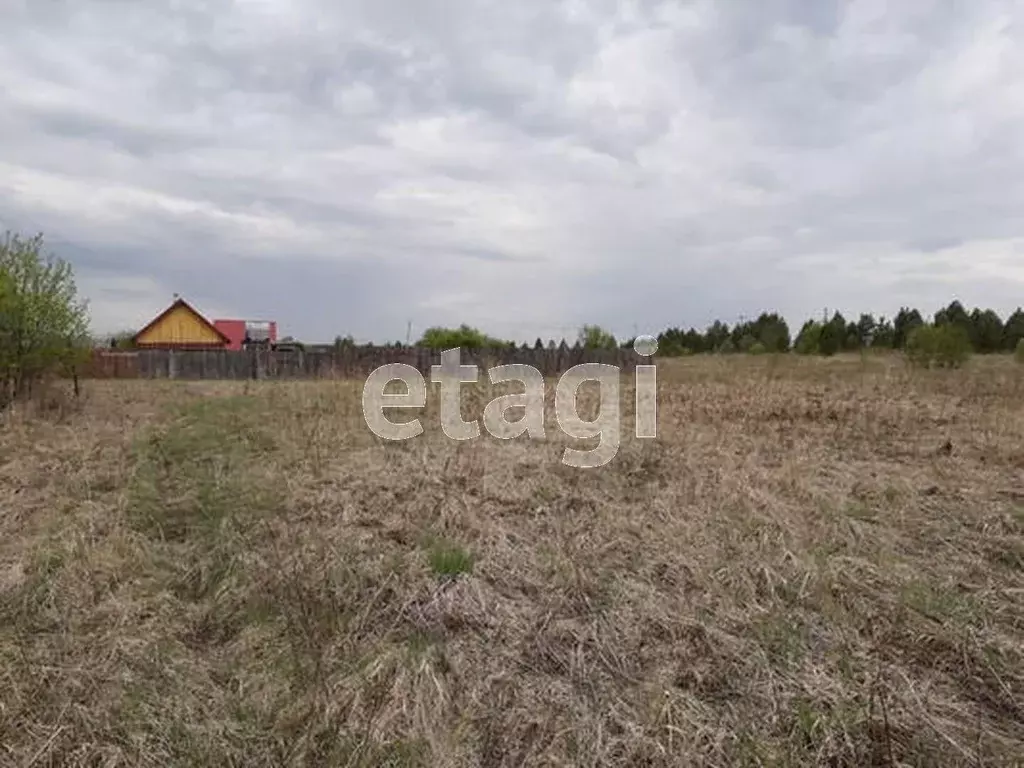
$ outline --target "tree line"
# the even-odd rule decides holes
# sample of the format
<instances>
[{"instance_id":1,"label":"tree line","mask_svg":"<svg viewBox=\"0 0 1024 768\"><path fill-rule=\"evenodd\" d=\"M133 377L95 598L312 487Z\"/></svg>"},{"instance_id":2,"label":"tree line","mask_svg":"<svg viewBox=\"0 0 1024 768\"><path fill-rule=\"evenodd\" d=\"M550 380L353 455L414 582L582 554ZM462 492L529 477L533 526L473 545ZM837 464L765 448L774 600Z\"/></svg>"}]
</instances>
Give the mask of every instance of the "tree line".
<instances>
[{"instance_id":1,"label":"tree line","mask_svg":"<svg viewBox=\"0 0 1024 768\"><path fill-rule=\"evenodd\" d=\"M764 312L754 319L742 321L731 326L717 319L703 331L673 327L658 333L658 354L662 356L715 353L775 353L790 352L825 356L868 349L883 350L913 350L915 337L923 343L934 329L936 339L950 339L968 352L985 353L1014 352L1024 343L1024 309L1018 308L1004 320L995 310L975 308L969 313L957 299L928 319L916 308L902 307L892 320L864 312L854 321L837 312L819 319L807 319L794 336L786 320L778 312ZM418 346L441 349L458 346L469 348L516 346L515 342L496 339L471 326L463 325L457 328L432 327L426 330L417 342ZM633 338L618 342L613 334L598 325L584 325L573 342L537 339L532 347L552 349L561 345L594 348L631 347Z\"/></svg>"},{"instance_id":2,"label":"tree line","mask_svg":"<svg viewBox=\"0 0 1024 768\"><path fill-rule=\"evenodd\" d=\"M718 320L702 332L692 329L670 328L659 335L659 353L667 355L714 352L791 351L803 354L831 355L871 348L878 349L906 350L916 330L925 327L940 328L965 339L970 351L983 354L1015 351L1024 337L1024 310L1018 308L1004 320L992 309L975 308L970 312L957 300L937 311L929 321L917 308L902 307L893 319L875 317L869 313L860 314L856 320L846 318L839 311L827 318L806 320L792 339L786 320L776 313L763 313L755 320L738 323L731 328Z\"/></svg>"}]
</instances>

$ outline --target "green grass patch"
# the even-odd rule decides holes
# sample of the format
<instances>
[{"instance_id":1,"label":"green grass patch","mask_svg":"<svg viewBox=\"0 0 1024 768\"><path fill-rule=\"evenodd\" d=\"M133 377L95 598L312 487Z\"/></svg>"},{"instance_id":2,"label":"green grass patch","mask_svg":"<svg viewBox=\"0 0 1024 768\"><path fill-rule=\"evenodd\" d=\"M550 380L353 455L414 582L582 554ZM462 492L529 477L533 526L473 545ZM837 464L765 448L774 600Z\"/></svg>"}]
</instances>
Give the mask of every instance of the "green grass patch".
<instances>
[{"instance_id":1,"label":"green grass patch","mask_svg":"<svg viewBox=\"0 0 1024 768\"><path fill-rule=\"evenodd\" d=\"M452 542L434 541L429 546L427 555L430 566L434 573L439 576L453 578L461 574L472 572L474 565L474 557L468 550Z\"/></svg>"},{"instance_id":2,"label":"green grass patch","mask_svg":"<svg viewBox=\"0 0 1024 768\"><path fill-rule=\"evenodd\" d=\"M953 585L945 586L921 580L908 582L902 586L900 593L901 599L904 606L921 615L945 625L950 621L962 625L976 625L984 619L984 606L969 594L960 592Z\"/></svg>"},{"instance_id":3,"label":"green grass patch","mask_svg":"<svg viewBox=\"0 0 1024 768\"><path fill-rule=\"evenodd\" d=\"M136 445L136 470L129 492L129 519L136 528L152 538L165 541L180 541L217 538L226 525L277 508L282 494L261 472L262 464L276 449L273 436L261 427L260 402L252 398L235 397L205 400L180 408L169 425L147 432Z\"/></svg>"}]
</instances>

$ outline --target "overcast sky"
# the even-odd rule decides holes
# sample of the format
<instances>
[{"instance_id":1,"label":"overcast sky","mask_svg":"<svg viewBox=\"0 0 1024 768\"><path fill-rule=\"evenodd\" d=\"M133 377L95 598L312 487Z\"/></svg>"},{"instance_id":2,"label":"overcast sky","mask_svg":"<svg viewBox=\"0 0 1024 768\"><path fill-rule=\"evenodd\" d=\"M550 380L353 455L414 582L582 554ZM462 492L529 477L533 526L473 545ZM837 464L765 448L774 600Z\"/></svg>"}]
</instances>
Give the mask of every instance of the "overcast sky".
<instances>
[{"instance_id":1,"label":"overcast sky","mask_svg":"<svg viewBox=\"0 0 1024 768\"><path fill-rule=\"evenodd\" d=\"M892 314L904 303L931 313L954 298L1009 314L1024 298L1024 4L1010 0L960 2L789 0L666 2L594 0L0 0L0 228L43 233L51 251L72 261L98 331L138 328L180 294L208 316L278 320L280 332L315 342L350 333L360 340L404 340L407 329L466 322L505 338L572 337L581 322L599 323L624 336L778 310L794 325L825 308Z\"/></svg>"}]
</instances>

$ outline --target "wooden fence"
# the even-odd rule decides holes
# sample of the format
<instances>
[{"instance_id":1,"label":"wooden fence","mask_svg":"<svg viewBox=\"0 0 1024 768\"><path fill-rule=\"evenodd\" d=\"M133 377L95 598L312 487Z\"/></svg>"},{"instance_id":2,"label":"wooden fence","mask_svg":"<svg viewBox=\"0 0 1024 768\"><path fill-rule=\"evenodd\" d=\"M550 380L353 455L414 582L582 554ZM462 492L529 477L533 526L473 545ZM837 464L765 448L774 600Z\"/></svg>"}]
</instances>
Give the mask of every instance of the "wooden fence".
<instances>
[{"instance_id":1,"label":"wooden fence","mask_svg":"<svg viewBox=\"0 0 1024 768\"><path fill-rule=\"evenodd\" d=\"M324 348L302 351L273 351L265 349L240 351L222 350L151 350L129 351L95 350L80 374L82 378L125 378L202 380L351 378L364 377L380 366L391 363L404 363L412 366L428 377L431 367L440 363L440 352L425 348L351 347L342 349ZM633 370L637 364L652 361L639 357L632 349L590 350L564 346L554 349L513 349L461 350L461 364L479 366L482 378L487 368L507 364L523 364L532 366L546 376L556 376L578 364L592 362L614 365L625 371Z\"/></svg>"}]
</instances>

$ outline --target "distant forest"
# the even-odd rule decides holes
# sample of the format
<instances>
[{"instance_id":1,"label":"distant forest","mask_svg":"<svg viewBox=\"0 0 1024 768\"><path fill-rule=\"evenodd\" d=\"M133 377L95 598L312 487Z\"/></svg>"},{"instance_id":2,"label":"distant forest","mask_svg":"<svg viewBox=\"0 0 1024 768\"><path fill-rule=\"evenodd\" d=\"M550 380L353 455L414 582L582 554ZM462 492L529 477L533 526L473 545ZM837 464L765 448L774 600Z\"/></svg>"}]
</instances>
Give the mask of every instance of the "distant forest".
<instances>
[{"instance_id":1,"label":"distant forest","mask_svg":"<svg viewBox=\"0 0 1024 768\"><path fill-rule=\"evenodd\" d=\"M731 325L717 320L703 331L695 329L669 328L658 334L658 356L672 356L706 353L759 352L789 352L824 355L867 349L905 349L915 329L926 327L941 328L949 326L968 341L971 351L979 353L1014 352L1024 341L1024 310L1019 308L1004 320L995 310L975 308L970 313L955 299L929 320L917 309L902 307L892 320L863 313L856 320L848 319L838 312L821 319L808 319L794 336L785 319L776 312L764 312L755 319ZM417 346L441 349L459 346L466 348L501 347L516 344L491 337L467 325L456 328L429 328L419 340ZM563 339L560 343L593 348L630 347L634 339L619 340L598 325L587 325L580 329L578 338L568 342ZM546 342L538 338L533 346L551 348L559 345L553 339ZM352 342L339 338L335 344Z\"/></svg>"},{"instance_id":2,"label":"distant forest","mask_svg":"<svg viewBox=\"0 0 1024 768\"><path fill-rule=\"evenodd\" d=\"M902 307L893 320L883 317L876 319L872 314L861 314L856 320L848 319L838 312L827 318L806 320L793 339L785 319L776 313L763 313L756 320L739 323L732 327L717 321L703 332L671 328L659 334L659 353L665 355L711 352L794 351L798 353L827 355L870 348L881 349L904 349L914 330L927 324L936 327L952 326L962 331L969 341L972 351L979 353L1013 352L1024 337L1024 311L1020 307L1004 321L995 310L975 308L970 313L955 299L946 307L937 311L929 322L918 309Z\"/></svg>"}]
</instances>

